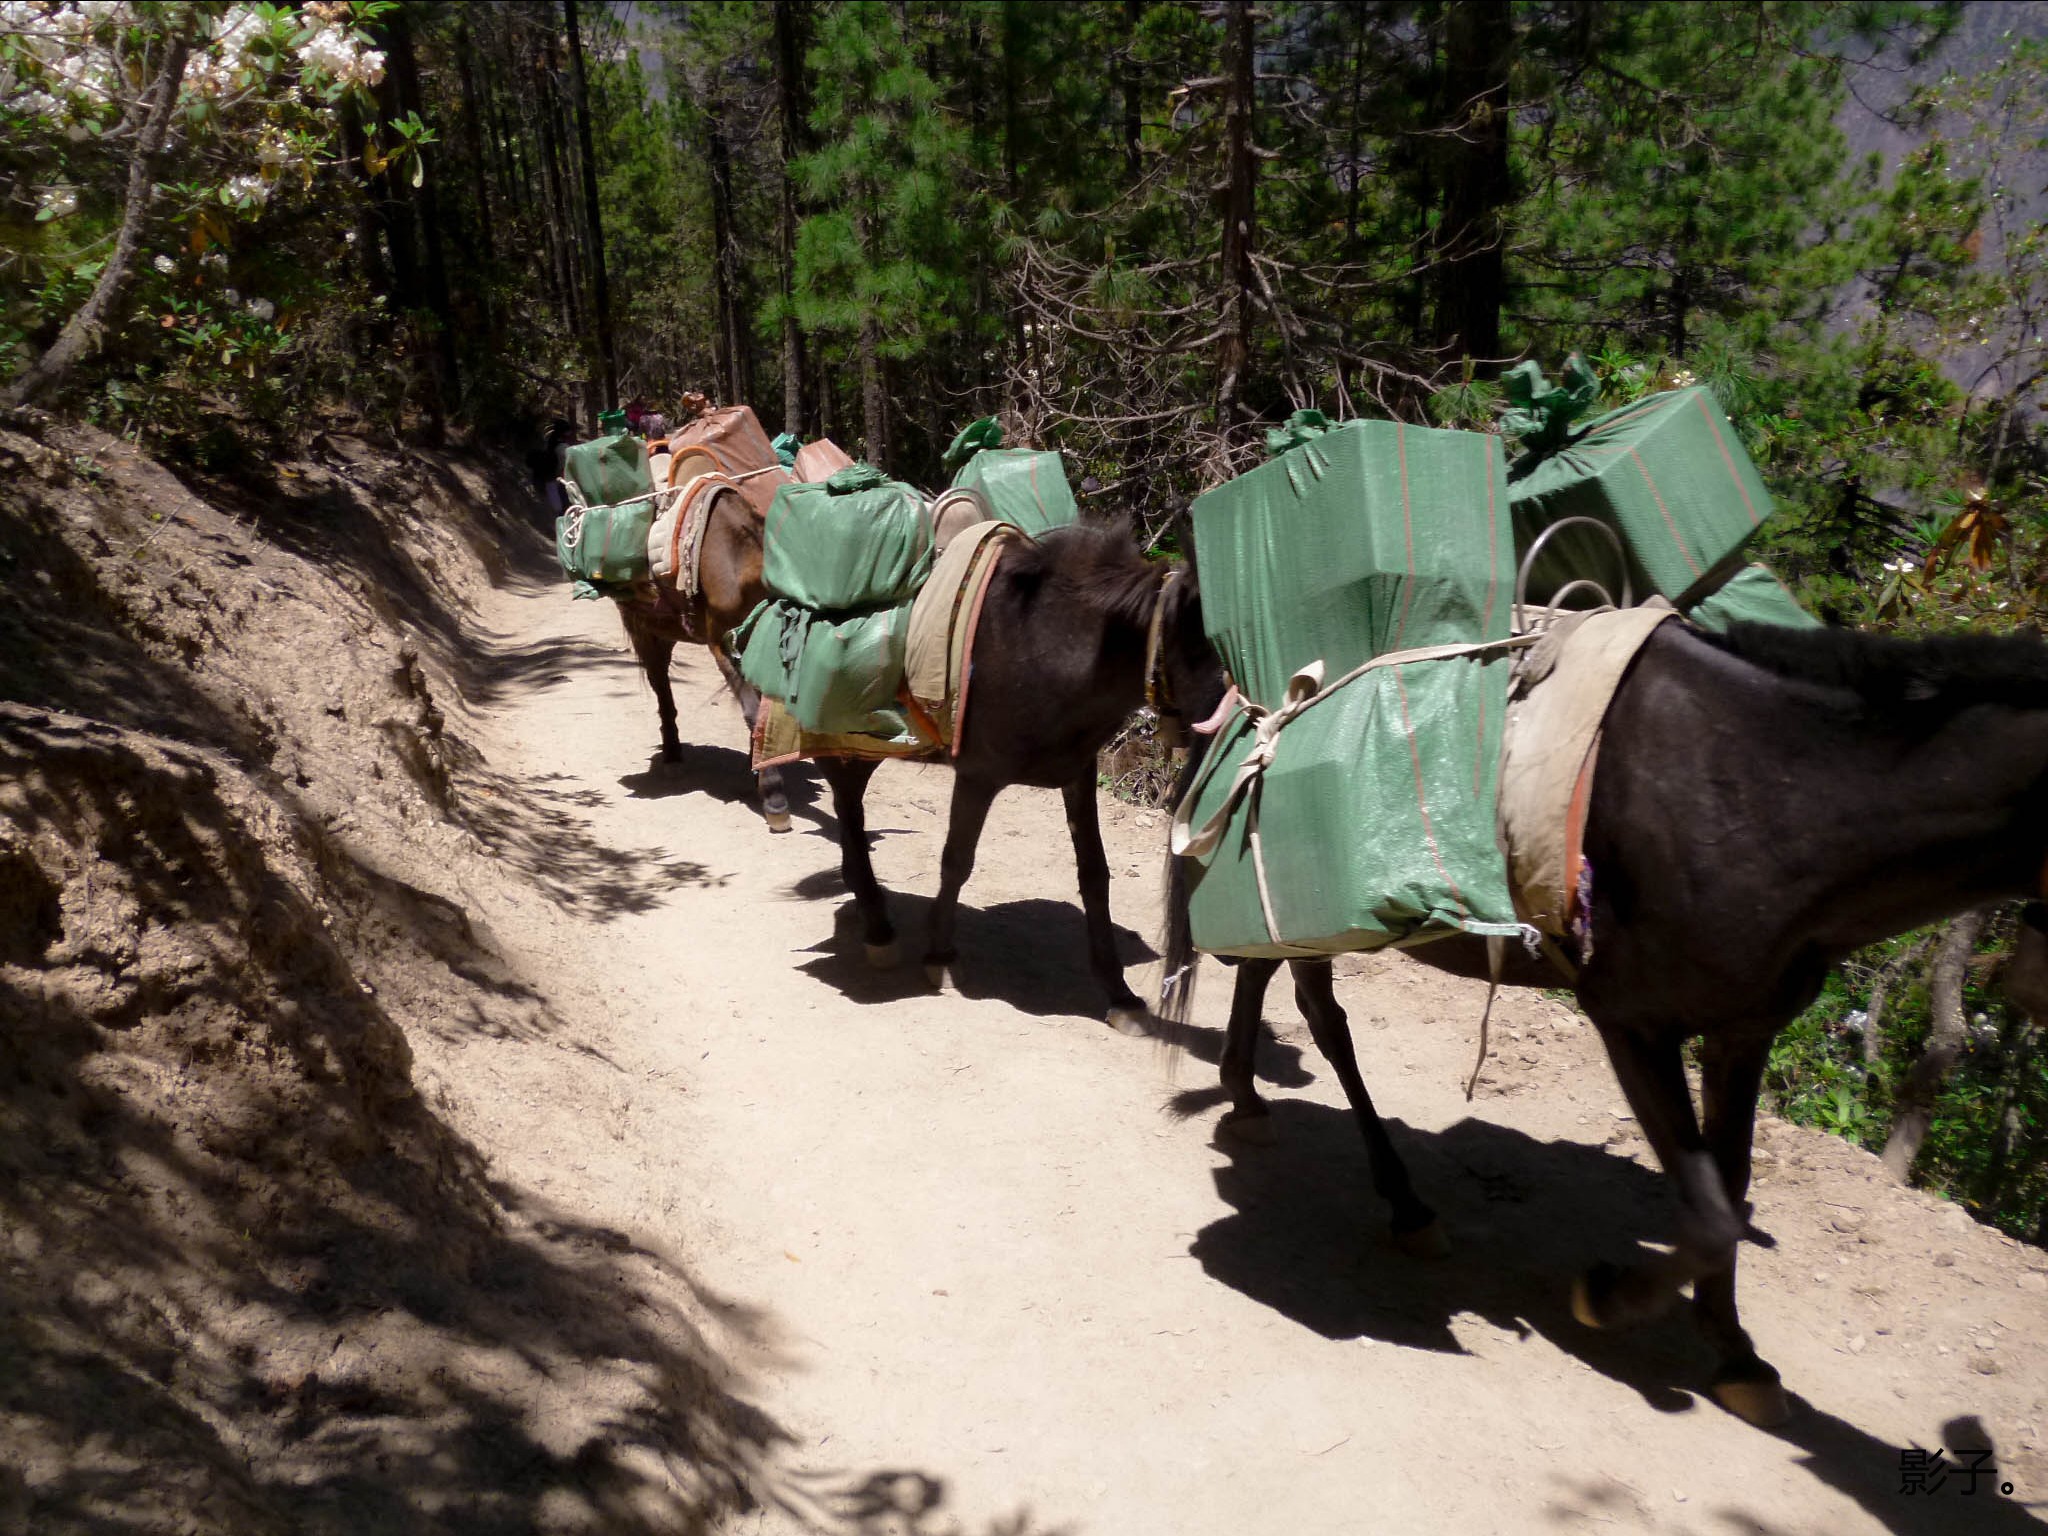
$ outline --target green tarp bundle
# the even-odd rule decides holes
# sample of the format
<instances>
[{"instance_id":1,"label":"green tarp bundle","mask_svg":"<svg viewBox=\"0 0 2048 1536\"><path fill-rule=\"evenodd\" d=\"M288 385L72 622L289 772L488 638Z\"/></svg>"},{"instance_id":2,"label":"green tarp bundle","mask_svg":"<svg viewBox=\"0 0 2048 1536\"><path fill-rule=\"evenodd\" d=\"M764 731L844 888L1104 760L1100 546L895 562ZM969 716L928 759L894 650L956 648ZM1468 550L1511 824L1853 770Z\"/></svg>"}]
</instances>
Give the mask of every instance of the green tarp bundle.
<instances>
[{"instance_id":1,"label":"green tarp bundle","mask_svg":"<svg viewBox=\"0 0 2048 1536\"><path fill-rule=\"evenodd\" d=\"M1742 567L1726 582L1684 610L1685 616L1699 627L1721 634L1734 622L1770 623L1794 627L1819 627L1820 621L1806 611L1768 567L1754 563Z\"/></svg>"},{"instance_id":2,"label":"green tarp bundle","mask_svg":"<svg viewBox=\"0 0 2048 1536\"><path fill-rule=\"evenodd\" d=\"M779 488L765 520L764 581L771 594L735 632L730 643L744 677L765 695L783 702L802 729L813 733L904 738L911 732L896 702L903 675L911 603L933 567L932 527L925 501L912 487L888 480L871 466L854 465L821 484L792 483Z\"/></svg>"},{"instance_id":3,"label":"green tarp bundle","mask_svg":"<svg viewBox=\"0 0 2048 1536\"><path fill-rule=\"evenodd\" d=\"M954 477L953 488L978 490L995 519L1012 524L1033 537L1076 521L1080 513L1057 452L987 447L971 453Z\"/></svg>"},{"instance_id":4,"label":"green tarp bundle","mask_svg":"<svg viewBox=\"0 0 2048 1536\"><path fill-rule=\"evenodd\" d=\"M1690 387L1655 394L1536 443L1509 472L1518 538L1525 549L1540 530L1567 517L1592 517L1616 530L1628 550L1635 600L1659 592L1683 610L1718 586L1739 561L1739 550L1772 511L1770 497L1733 428L1706 388ZM1611 585L1615 568L1612 546L1591 530L1567 529L1550 539L1530 576L1529 595L1539 600L1569 577L1590 575Z\"/></svg>"},{"instance_id":5,"label":"green tarp bundle","mask_svg":"<svg viewBox=\"0 0 2048 1536\"><path fill-rule=\"evenodd\" d=\"M652 498L614 506L575 507L557 520L557 550L562 568L575 584L575 597L592 598L604 595L603 587L626 587L649 576L648 541L655 513Z\"/></svg>"},{"instance_id":6,"label":"green tarp bundle","mask_svg":"<svg viewBox=\"0 0 2048 1536\"><path fill-rule=\"evenodd\" d=\"M933 556L931 524L923 498L911 486L887 480L868 466L856 465L821 484L790 483L779 488L765 520L764 581L772 595L830 614L897 603L911 597L929 573Z\"/></svg>"},{"instance_id":7,"label":"green tarp bundle","mask_svg":"<svg viewBox=\"0 0 2048 1536\"><path fill-rule=\"evenodd\" d=\"M767 696L782 701L803 730L816 734L873 736L891 740L912 738L913 732L896 701L904 670L911 601L851 616L833 617L787 599L772 599L757 606L731 638L743 677Z\"/></svg>"},{"instance_id":8,"label":"green tarp bundle","mask_svg":"<svg viewBox=\"0 0 2048 1536\"><path fill-rule=\"evenodd\" d=\"M647 542L654 517L653 490L645 443L633 434L620 432L574 445L567 450L565 474L579 503L557 520L557 556L579 599L604 596L607 588L622 589L649 576Z\"/></svg>"},{"instance_id":9,"label":"green tarp bundle","mask_svg":"<svg viewBox=\"0 0 2048 1536\"><path fill-rule=\"evenodd\" d=\"M1214 849L1189 869L1194 942L1205 951L1250 955L1322 953L1408 943L1453 932L1512 933L1518 930L1495 832L1495 806L1509 662L1500 655L1382 666L1328 692L1283 728L1258 786L1239 799ZM1516 563L1502 445L1498 436L1356 421L1306 438L1271 462L1198 498L1192 512L1206 626L1244 696L1267 712L1281 707L1296 671L1320 659L1326 684L1380 653L1507 637ZM1224 806L1239 766L1258 746L1253 721L1242 711L1215 738L1185 815L1199 829Z\"/></svg>"},{"instance_id":10,"label":"green tarp bundle","mask_svg":"<svg viewBox=\"0 0 2048 1536\"><path fill-rule=\"evenodd\" d=\"M586 505L594 507L621 503L652 492L654 488L649 470L646 443L631 433L621 432L573 445L567 450L565 475Z\"/></svg>"}]
</instances>

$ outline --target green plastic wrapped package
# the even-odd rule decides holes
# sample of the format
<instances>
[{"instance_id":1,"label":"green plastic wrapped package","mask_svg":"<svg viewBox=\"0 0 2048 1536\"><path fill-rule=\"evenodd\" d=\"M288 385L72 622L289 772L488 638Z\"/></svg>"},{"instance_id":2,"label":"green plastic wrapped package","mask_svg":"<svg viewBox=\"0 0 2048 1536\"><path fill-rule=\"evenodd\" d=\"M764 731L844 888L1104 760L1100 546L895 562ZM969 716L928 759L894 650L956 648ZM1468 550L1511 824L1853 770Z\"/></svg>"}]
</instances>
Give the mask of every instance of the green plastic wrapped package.
<instances>
[{"instance_id":1,"label":"green plastic wrapped package","mask_svg":"<svg viewBox=\"0 0 2048 1536\"><path fill-rule=\"evenodd\" d=\"M772 595L812 609L837 613L896 604L910 599L930 572L933 556L932 528L923 498L910 486L890 481L866 466L855 465L823 484L789 483L778 489L765 521L764 581Z\"/></svg>"},{"instance_id":2,"label":"green plastic wrapped package","mask_svg":"<svg viewBox=\"0 0 2048 1536\"><path fill-rule=\"evenodd\" d=\"M1324 685L1382 654L1506 639L1515 559L1501 439L1496 436L1356 421L1327 430L1194 502L1194 534L1207 628L1243 695L1262 712L1296 711L1270 742L1270 762L1233 801L1232 788L1262 749L1254 718L1242 710L1220 731L1178 819L1209 835L1188 874L1194 942L1208 952L1258 956L1304 955L1414 943L1453 933L1512 934L1519 931L1495 830L1500 750L1510 663L1502 651L1384 665L1319 694L1297 674L1319 662Z\"/></svg>"},{"instance_id":3,"label":"green plastic wrapped package","mask_svg":"<svg viewBox=\"0 0 2048 1536\"><path fill-rule=\"evenodd\" d=\"M601 596L605 586L624 587L649 576L648 541L654 517L654 504L650 498L621 505L574 508L557 520L557 551L563 569L576 585L574 596L581 598Z\"/></svg>"},{"instance_id":4,"label":"green plastic wrapped package","mask_svg":"<svg viewBox=\"0 0 2048 1536\"><path fill-rule=\"evenodd\" d=\"M1684 611L1687 618L1702 628L1722 634L1732 622L1774 623L1792 627L1819 627L1821 621L1806 611L1768 566L1753 562L1735 573L1728 581Z\"/></svg>"},{"instance_id":5,"label":"green plastic wrapped package","mask_svg":"<svg viewBox=\"0 0 2048 1536\"><path fill-rule=\"evenodd\" d=\"M579 493L583 502L590 507L616 505L653 492L645 442L630 433L621 432L571 446L567 451L565 476Z\"/></svg>"},{"instance_id":6,"label":"green plastic wrapped package","mask_svg":"<svg viewBox=\"0 0 2048 1536\"><path fill-rule=\"evenodd\" d=\"M1692 387L1656 394L1570 429L1545 434L1554 446L1535 446L1510 470L1510 490L1518 535L1525 549L1544 528L1567 517L1590 516L1614 528L1627 548L1634 598L1659 592L1683 610L1714 589L1739 565L1741 548L1773 510L1768 493L1735 432L1708 389ZM1539 602L1572 576L1614 579L1613 547L1590 529L1566 529L1549 540L1530 575L1529 596Z\"/></svg>"},{"instance_id":7,"label":"green plastic wrapped package","mask_svg":"<svg viewBox=\"0 0 2048 1536\"><path fill-rule=\"evenodd\" d=\"M855 734L891 739L913 739L914 733L896 702L903 678L911 602L836 620L788 599L770 599L757 606L729 641L743 676L766 696L782 701L805 732L828 734Z\"/></svg>"},{"instance_id":8,"label":"green plastic wrapped package","mask_svg":"<svg viewBox=\"0 0 2048 1536\"><path fill-rule=\"evenodd\" d=\"M995 519L1012 524L1034 537L1076 521L1080 513L1057 452L1024 449L981 448L966 459L952 482L953 488L978 490Z\"/></svg>"}]
</instances>

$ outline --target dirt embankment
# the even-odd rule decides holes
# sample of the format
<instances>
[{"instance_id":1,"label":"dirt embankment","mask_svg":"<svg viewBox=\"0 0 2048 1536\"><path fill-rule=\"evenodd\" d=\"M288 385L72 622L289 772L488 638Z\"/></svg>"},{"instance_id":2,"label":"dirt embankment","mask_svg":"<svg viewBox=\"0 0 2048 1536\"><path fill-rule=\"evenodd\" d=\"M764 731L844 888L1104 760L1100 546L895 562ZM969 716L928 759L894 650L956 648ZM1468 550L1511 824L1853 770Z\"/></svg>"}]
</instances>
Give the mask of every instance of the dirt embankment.
<instances>
[{"instance_id":1,"label":"dirt embankment","mask_svg":"<svg viewBox=\"0 0 2048 1536\"><path fill-rule=\"evenodd\" d=\"M509 864L564 907L631 899L642 873L563 827L542 791L498 778L468 741L464 710L507 680L463 661L472 597L516 563L543 556L515 470L480 458L383 452L336 436L256 485L194 488L104 434L20 413L0 425L0 882L0 1530L360 1533L435 1528L639 1531L700 1528L747 1502L746 1480L777 1432L737 1398L702 1329L746 1325L663 1258L494 1185L486 1160L444 1123L445 1092L407 1044L469 1034L529 1038L548 1027L549 1002L514 975L459 898L470 875Z\"/></svg>"}]
</instances>

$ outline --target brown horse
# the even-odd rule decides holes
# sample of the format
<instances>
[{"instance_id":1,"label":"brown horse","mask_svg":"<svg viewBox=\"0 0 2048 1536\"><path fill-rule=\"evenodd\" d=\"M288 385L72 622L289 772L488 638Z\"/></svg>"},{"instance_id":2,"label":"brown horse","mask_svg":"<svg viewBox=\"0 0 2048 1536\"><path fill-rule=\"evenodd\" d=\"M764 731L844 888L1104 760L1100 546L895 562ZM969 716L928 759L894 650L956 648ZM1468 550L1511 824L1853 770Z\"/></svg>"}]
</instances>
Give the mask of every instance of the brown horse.
<instances>
[{"instance_id":1,"label":"brown horse","mask_svg":"<svg viewBox=\"0 0 2048 1536\"><path fill-rule=\"evenodd\" d=\"M628 638L657 700L662 756L671 763L682 757L669 669L676 644L684 642L705 644L741 708L751 735L760 705L760 696L740 675L725 651L725 639L768 594L763 582L763 524L739 492L727 490L712 496L701 540L693 600L664 583L650 595L620 601L619 608ZM792 823L780 767L767 767L757 775L764 816L771 831L787 831Z\"/></svg>"},{"instance_id":2,"label":"brown horse","mask_svg":"<svg viewBox=\"0 0 2048 1536\"><path fill-rule=\"evenodd\" d=\"M1727 1409L1766 1426L1789 1416L1778 1373L1759 1357L1737 1317L1737 1244L1770 1241L1751 1225L1747 1196L1754 1117L1767 1055L1775 1035L1815 999L1830 966L1858 947L1997 899L2041 894L2048 843L2048 646L2033 638L1950 637L1912 641L1839 631L1740 626L1724 639L1669 623L1654 633L1616 694L1603 727L1584 845L1592 877L1590 951L1575 983L1579 1000L1600 1033L1631 1109L1680 1196L1676 1252L1629 1265L1599 1264L1575 1288L1574 1312L1591 1327L1619 1327L1664 1311L1690 1283L1695 1319L1720 1359L1710 1390ZM1391 1203L1395 1233L1425 1247L1437 1238L1434 1214L1418 1199L1365 1091L1325 962L1293 961L1298 995L1317 1043L1334 1065L1366 1135L1375 1188ZM1278 961L1241 965L1222 1065L1236 1125L1257 1127L1266 1111L1250 1081L1262 997ZM1191 963L1184 870L1170 866L1166 975ZM1696 1117L1682 1053L1686 1040L1699 1039L1702 1112ZM1162 999L1161 1012L1185 1017L1185 986Z\"/></svg>"},{"instance_id":3,"label":"brown horse","mask_svg":"<svg viewBox=\"0 0 2048 1536\"><path fill-rule=\"evenodd\" d=\"M687 600L671 584L654 584L650 595L620 601L619 608L631 646L656 697L664 761L680 761L681 751L669 672L677 643L704 643L740 706L751 736L761 703L759 692L744 680L726 649L725 640L769 593L763 579L765 549L762 518L737 491L725 491L713 496L701 542L694 600ZM931 534L936 549L988 514L969 501L943 495L933 507ZM791 820L781 766L769 766L757 774L764 817L771 831L789 831ZM710 470L713 462L699 450L684 449L674 460L670 485L686 486Z\"/></svg>"},{"instance_id":4,"label":"brown horse","mask_svg":"<svg viewBox=\"0 0 2048 1536\"><path fill-rule=\"evenodd\" d=\"M956 958L953 942L955 913L990 805L1002 787L1024 784L1061 789L1076 858L1092 971L1108 998L1110 1024L1128 1032L1143 1030L1147 1009L1126 983L1115 950L1108 903L1109 871L1101 840L1096 804L1098 755L1127 717L1149 698L1166 713L1210 711L1223 694L1222 668L1204 634L1194 579L1142 556L1125 527L1078 523L1011 547L994 571L976 626L970 689L964 710L938 898L932 910L924 962L934 985L945 985ZM862 797L877 764L848 758L819 760L836 802L843 877L861 911L870 961L880 966L896 963L895 933L869 858Z\"/></svg>"}]
</instances>

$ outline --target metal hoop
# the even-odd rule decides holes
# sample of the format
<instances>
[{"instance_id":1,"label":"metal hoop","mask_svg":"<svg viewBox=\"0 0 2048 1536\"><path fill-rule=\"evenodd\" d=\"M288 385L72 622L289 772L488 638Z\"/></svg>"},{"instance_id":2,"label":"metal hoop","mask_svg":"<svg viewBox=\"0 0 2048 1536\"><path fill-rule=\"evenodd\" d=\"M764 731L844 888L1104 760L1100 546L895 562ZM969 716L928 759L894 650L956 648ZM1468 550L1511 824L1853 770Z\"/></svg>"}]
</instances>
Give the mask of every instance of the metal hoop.
<instances>
[{"instance_id":1,"label":"metal hoop","mask_svg":"<svg viewBox=\"0 0 2048 1536\"><path fill-rule=\"evenodd\" d=\"M1608 524L1592 517L1574 516L1552 523L1537 536L1520 562L1515 585L1511 619L1515 632L1525 632L1527 628L1525 613L1528 578L1538 556L1550 538L1561 530L1579 525L1597 529L1612 545L1621 575L1622 601L1613 605L1607 590L1591 579L1577 578L1562 587L1552 600L1582 586L1589 587L1609 599L1609 605L1624 608L1633 607L1632 585L1624 548L1617 532Z\"/></svg>"}]
</instances>

